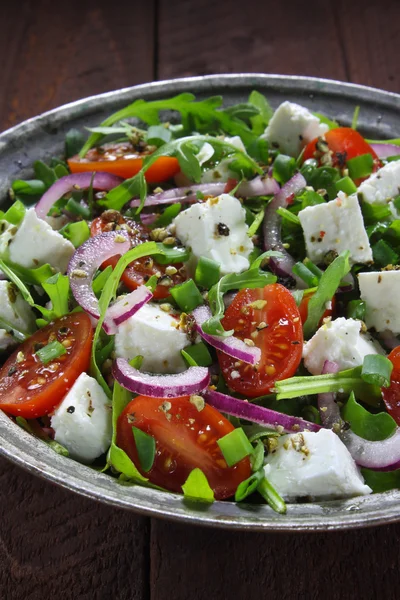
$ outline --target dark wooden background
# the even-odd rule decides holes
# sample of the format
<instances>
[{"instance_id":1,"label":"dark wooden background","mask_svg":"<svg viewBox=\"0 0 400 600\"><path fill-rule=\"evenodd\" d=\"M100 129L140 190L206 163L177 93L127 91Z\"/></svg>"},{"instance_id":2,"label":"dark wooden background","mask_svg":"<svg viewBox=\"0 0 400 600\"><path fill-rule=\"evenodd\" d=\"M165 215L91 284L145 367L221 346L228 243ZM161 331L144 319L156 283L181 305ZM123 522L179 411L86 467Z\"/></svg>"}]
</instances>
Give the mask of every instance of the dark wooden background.
<instances>
[{"instance_id":1,"label":"dark wooden background","mask_svg":"<svg viewBox=\"0 0 400 600\"><path fill-rule=\"evenodd\" d=\"M58 105L85 96L153 80L180 76L241 71L308 75L340 79L400 92L400 0L362 1L341 0L277 1L148 0L139 3L132 0L71 0L61 3L48 0L22 1L0 3L0 130ZM396 599L400 597L399 555L400 525L350 532L300 535L245 534L171 524L103 506L48 484L0 459L0 600L56 598L90 599L197 600L220 598L338 599L375 598Z\"/></svg>"}]
</instances>

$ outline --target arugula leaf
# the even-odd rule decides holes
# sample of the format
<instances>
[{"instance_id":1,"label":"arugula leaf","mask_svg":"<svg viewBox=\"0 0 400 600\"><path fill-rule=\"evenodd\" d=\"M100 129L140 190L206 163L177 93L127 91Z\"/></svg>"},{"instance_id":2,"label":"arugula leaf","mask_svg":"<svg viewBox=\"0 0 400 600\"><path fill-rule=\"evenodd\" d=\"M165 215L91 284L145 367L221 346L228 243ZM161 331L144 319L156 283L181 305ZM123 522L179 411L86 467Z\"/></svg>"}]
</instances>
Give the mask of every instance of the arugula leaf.
<instances>
[{"instance_id":1,"label":"arugula leaf","mask_svg":"<svg viewBox=\"0 0 400 600\"><path fill-rule=\"evenodd\" d=\"M85 140L85 137L82 132L72 127L66 134L65 139L65 154L67 159L75 155L79 152L83 145Z\"/></svg>"},{"instance_id":2,"label":"arugula leaf","mask_svg":"<svg viewBox=\"0 0 400 600\"><path fill-rule=\"evenodd\" d=\"M147 135L147 142L154 145L159 146L163 144L171 141L172 137L172 132L168 128L163 125L153 125L148 128Z\"/></svg>"},{"instance_id":3,"label":"arugula leaf","mask_svg":"<svg viewBox=\"0 0 400 600\"><path fill-rule=\"evenodd\" d=\"M366 484L372 488L373 493L380 493L388 491L394 489L400 489L400 469L388 472L371 470L366 468L362 468L361 472L364 478Z\"/></svg>"},{"instance_id":4,"label":"arugula leaf","mask_svg":"<svg viewBox=\"0 0 400 600\"><path fill-rule=\"evenodd\" d=\"M358 105L357 105L354 110L351 126L352 129L357 130L359 115L360 110L360 106Z\"/></svg>"},{"instance_id":5,"label":"arugula leaf","mask_svg":"<svg viewBox=\"0 0 400 600\"><path fill-rule=\"evenodd\" d=\"M37 268L31 269L26 268L15 264L8 260L4 259L4 264L8 266L19 278L23 283L30 285L40 285L54 275L54 268L47 264L41 266Z\"/></svg>"},{"instance_id":6,"label":"arugula leaf","mask_svg":"<svg viewBox=\"0 0 400 600\"><path fill-rule=\"evenodd\" d=\"M70 312L68 302L70 287L68 276L58 273L47 280L46 282L42 283L42 286L48 295L52 304L51 313L51 320L64 316ZM42 313L42 307L36 306Z\"/></svg>"},{"instance_id":7,"label":"arugula leaf","mask_svg":"<svg viewBox=\"0 0 400 600\"><path fill-rule=\"evenodd\" d=\"M400 146L400 138L394 138L396 139L380 140L365 140L370 144L390 144Z\"/></svg>"},{"instance_id":8,"label":"arugula leaf","mask_svg":"<svg viewBox=\"0 0 400 600\"><path fill-rule=\"evenodd\" d=\"M195 152L191 147L189 143L185 143L179 145L176 152L176 157L179 163L182 172L188 177L192 179L197 183L199 183L201 179L201 173L202 173L200 164Z\"/></svg>"},{"instance_id":9,"label":"arugula leaf","mask_svg":"<svg viewBox=\"0 0 400 600\"><path fill-rule=\"evenodd\" d=\"M256 107L260 113L254 116L250 119L252 126L253 132L257 135L264 133L265 129L269 122L274 112L274 111L263 94L255 90L250 93L249 99L249 103Z\"/></svg>"},{"instance_id":10,"label":"arugula leaf","mask_svg":"<svg viewBox=\"0 0 400 600\"><path fill-rule=\"evenodd\" d=\"M134 439L140 465L143 471L147 473L151 469L153 465L156 452L156 441L154 437L138 428L132 425L132 431Z\"/></svg>"},{"instance_id":11,"label":"arugula leaf","mask_svg":"<svg viewBox=\"0 0 400 600\"><path fill-rule=\"evenodd\" d=\"M319 322L325 310L326 303L330 301L338 288L342 279L350 270L349 255L349 251L345 251L338 256L327 268L322 275L319 281L316 291L311 298L308 305L308 316L304 326L304 335L307 340L315 332L318 327Z\"/></svg>"},{"instance_id":12,"label":"arugula leaf","mask_svg":"<svg viewBox=\"0 0 400 600\"><path fill-rule=\"evenodd\" d=\"M201 469L195 468L190 473L182 487L183 492L186 499L201 501L210 503L214 502L214 493L209 484L205 475Z\"/></svg>"},{"instance_id":13,"label":"arugula leaf","mask_svg":"<svg viewBox=\"0 0 400 600\"><path fill-rule=\"evenodd\" d=\"M313 112L313 113L321 122L322 123L328 125L329 129L334 129L339 127L339 124L334 120L329 119L329 118L322 114L317 112Z\"/></svg>"},{"instance_id":14,"label":"arugula leaf","mask_svg":"<svg viewBox=\"0 0 400 600\"><path fill-rule=\"evenodd\" d=\"M352 392L342 410L342 417L345 421L349 422L352 429L355 433L364 439L371 441L378 441L386 439L393 434L396 429L396 422L388 413L384 412L372 414L358 403L355 398L354 392Z\"/></svg>"},{"instance_id":15,"label":"arugula leaf","mask_svg":"<svg viewBox=\"0 0 400 600\"><path fill-rule=\"evenodd\" d=\"M4 261L0 259L0 268L13 284L17 287L21 294L24 300L28 302L31 306L35 305L34 301L29 291L25 285L14 271L14 270L7 265Z\"/></svg>"},{"instance_id":16,"label":"arugula leaf","mask_svg":"<svg viewBox=\"0 0 400 600\"><path fill-rule=\"evenodd\" d=\"M110 264L104 270L99 272L97 276L94 279L92 284L92 288L95 295L99 295L103 289L106 282L112 272L112 268Z\"/></svg>"},{"instance_id":17,"label":"arugula leaf","mask_svg":"<svg viewBox=\"0 0 400 600\"><path fill-rule=\"evenodd\" d=\"M57 179L54 169L50 167L41 161L34 161L33 166L34 172L37 179L42 181L47 189L53 185Z\"/></svg>"}]
</instances>

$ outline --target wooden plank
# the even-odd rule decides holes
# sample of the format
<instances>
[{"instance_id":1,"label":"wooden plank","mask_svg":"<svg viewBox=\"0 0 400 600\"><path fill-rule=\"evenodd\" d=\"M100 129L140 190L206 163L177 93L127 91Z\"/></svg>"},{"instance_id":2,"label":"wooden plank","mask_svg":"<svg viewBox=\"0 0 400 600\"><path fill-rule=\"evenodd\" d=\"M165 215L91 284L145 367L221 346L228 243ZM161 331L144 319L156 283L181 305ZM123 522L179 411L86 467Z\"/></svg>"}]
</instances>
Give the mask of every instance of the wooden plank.
<instances>
[{"instance_id":1,"label":"wooden plank","mask_svg":"<svg viewBox=\"0 0 400 600\"><path fill-rule=\"evenodd\" d=\"M299 2L274 2L251 0L245 2L214 2L210 0L198 0L194 3L183 0L172 1L160 0L158 48L158 75L160 79L180 76L197 75L212 73L255 72L295 74L333 78L347 79L340 38L338 33L330 0L312 0L306 4Z\"/></svg>"},{"instance_id":2,"label":"wooden plank","mask_svg":"<svg viewBox=\"0 0 400 600\"><path fill-rule=\"evenodd\" d=\"M25 2L2 3L0 17L2 34L0 38L0 53L2 64L0 71L0 130L25 119L72 100L98 93L153 80L154 0L141 4L133 14L130 0L119 0L117 9L112 2L89 0L71 0L55 5L49 0L32 0Z\"/></svg>"},{"instance_id":3,"label":"wooden plank","mask_svg":"<svg viewBox=\"0 0 400 600\"><path fill-rule=\"evenodd\" d=\"M353 82L377 87L400 93L400 70L398 57L400 53L400 4L398 0L384 0L378 4L373 0L367 0L360 2L349 2L345 0L333 1L332 3L337 17L348 68L349 79Z\"/></svg>"},{"instance_id":4,"label":"wooden plank","mask_svg":"<svg viewBox=\"0 0 400 600\"><path fill-rule=\"evenodd\" d=\"M357 598L383 598L387 600L397 600L400 580L400 556L398 550L400 539L400 525L349 532L302 534L281 534L229 532L172 524L160 521L152 521L151 584L151 598L158 600L173 600L232 598L243 600L251 598L278 598L282 600L304 599L319 600L353 600Z\"/></svg>"},{"instance_id":5,"label":"wooden plank","mask_svg":"<svg viewBox=\"0 0 400 600\"><path fill-rule=\"evenodd\" d=\"M119 600L145 600L149 597L148 580L149 532L149 520L87 499L37 478L14 466L2 458L0 462L0 598L7 600L50 598L90 600L95 598Z\"/></svg>"}]
</instances>

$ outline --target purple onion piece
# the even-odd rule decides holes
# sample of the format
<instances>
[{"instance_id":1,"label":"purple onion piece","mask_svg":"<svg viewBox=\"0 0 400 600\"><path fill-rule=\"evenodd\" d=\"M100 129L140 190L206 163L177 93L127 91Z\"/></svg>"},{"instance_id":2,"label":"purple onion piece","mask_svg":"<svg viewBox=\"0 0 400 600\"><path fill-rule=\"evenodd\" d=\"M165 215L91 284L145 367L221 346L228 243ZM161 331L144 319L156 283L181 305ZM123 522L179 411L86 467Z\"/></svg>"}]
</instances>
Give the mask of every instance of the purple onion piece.
<instances>
[{"instance_id":1,"label":"purple onion piece","mask_svg":"<svg viewBox=\"0 0 400 600\"><path fill-rule=\"evenodd\" d=\"M371 147L375 152L380 159L384 159L393 156L400 155L400 147L396 145L388 143L387 144L383 143L378 143L376 144L370 144Z\"/></svg>"},{"instance_id":2,"label":"purple onion piece","mask_svg":"<svg viewBox=\"0 0 400 600\"><path fill-rule=\"evenodd\" d=\"M212 316L211 310L205 306L200 306L193 311L192 314L196 322L196 328L199 334L207 343L226 354L240 361L253 365L257 364L261 358L261 350L255 346L254 347L246 345L243 341L233 336L226 337L216 336L205 333L202 329L202 324Z\"/></svg>"},{"instance_id":3,"label":"purple onion piece","mask_svg":"<svg viewBox=\"0 0 400 600\"><path fill-rule=\"evenodd\" d=\"M131 246L127 233L122 230L115 232L106 232L93 237L88 240L77 249L70 260L67 273L70 281L71 290L77 303L92 317L96 319L100 318L99 304L92 288L92 283L94 275L102 263L113 256L125 254Z\"/></svg>"},{"instance_id":4,"label":"purple onion piece","mask_svg":"<svg viewBox=\"0 0 400 600\"><path fill-rule=\"evenodd\" d=\"M119 185L124 179L112 174L103 172L94 173L92 172L83 172L64 176L57 180L43 195L35 208L38 217L44 220L54 203L68 193L80 189L88 189L92 183L93 188L97 190L108 191Z\"/></svg>"},{"instance_id":5,"label":"purple onion piece","mask_svg":"<svg viewBox=\"0 0 400 600\"><path fill-rule=\"evenodd\" d=\"M145 285L141 285L141 286L117 301L108 308L103 326L108 334L111 335L116 333L119 325L128 319L132 316L154 296Z\"/></svg>"},{"instance_id":6,"label":"purple onion piece","mask_svg":"<svg viewBox=\"0 0 400 600\"><path fill-rule=\"evenodd\" d=\"M245 400L241 400L209 389L202 393L207 403L214 407L221 412L257 423L273 429L282 428L284 432L291 433L305 431L318 432L321 428L319 425L305 420L301 418L287 415L249 402Z\"/></svg>"},{"instance_id":7,"label":"purple onion piece","mask_svg":"<svg viewBox=\"0 0 400 600\"><path fill-rule=\"evenodd\" d=\"M183 373L171 375L154 375L147 373L143 373L129 365L128 361L122 358L117 358L113 367L113 376L120 385L126 389L134 393L147 396L161 398L174 398L199 393L205 389L210 383L210 377L208 369L204 367L190 367Z\"/></svg>"},{"instance_id":8,"label":"purple onion piece","mask_svg":"<svg viewBox=\"0 0 400 600\"><path fill-rule=\"evenodd\" d=\"M269 262L269 266L274 273L281 277L288 277L295 280L298 287L305 288L304 282L292 272L295 261L283 246L281 235L281 218L276 212L278 208L286 208L290 196L298 192L306 186L306 181L302 174L298 173L290 179L274 197L266 209L263 224L264 246L265 250L272 250L281 252L284 258L271 258Z\"/></svg>"}]
</instances>

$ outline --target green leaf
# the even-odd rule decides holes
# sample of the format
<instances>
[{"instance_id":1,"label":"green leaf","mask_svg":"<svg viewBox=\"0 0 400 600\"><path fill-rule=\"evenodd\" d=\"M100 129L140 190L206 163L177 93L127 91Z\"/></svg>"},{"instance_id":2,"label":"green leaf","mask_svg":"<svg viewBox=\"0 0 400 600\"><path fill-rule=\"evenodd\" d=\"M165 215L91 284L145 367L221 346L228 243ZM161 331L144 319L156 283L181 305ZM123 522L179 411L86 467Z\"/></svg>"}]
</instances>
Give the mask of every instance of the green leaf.
<instances>
[{"instance_id":1,"label":"green leaf","mask_svg":"<svg viewBox=\"0 0 400 600\"><path fill-rule=\"evenodd\" d=\"M257 232L263 221L264 217L264 208L256 213L254 219L252 223L249 227L247 233L248 237L253 237Z\"/></svg>"},{"instance_id":2,"label":"green leaf","mask_svg":"<svg viewBox=\"0 0 400 600\"><path fill-rule=\"evenodd\" d=\"M199 342L195 344L190 346L186 346L185 349L181 350L181 354L186 361L189 366L201 366L205 367L209 366L214 362L207 346L204 342Z\"/></svg>"},{"instance_id":3,"label":"green leaf","mask_svg":"<svg viewBox=\"0 0 400 600\"><path fill-rule=\"evenodd\" d=\"M354 110L351 127L352 129L357 130L359 114L360 110L360 106L358 105L357 105Z\"/></svg>"},{"instance_id":4,"label":"green leaf","mask_svg":"<svg viewBox=\"0 0 400 600\"><path fill-rule=\"evenodd\" d=\"M47 189L53 185L57 179L54 169L50 167L41 161L35 161L33 165L34 170L36 178L43 182Z\"/></svg>"},{"instance_id":5,"label":"green leaf","mask_svg":"<svg viewBox=\"0 0 400 600\"><path fill-rule=\"evenodd\" d=\"M179 203L175 203L165 208L163 212L151 226L152 229L157 228L164 228L171 224L174 218L180 213L182 205Z\"/></svg>"},{"instance_id":6,"label":"green leaf","mask_svg":"<svg viewBox=\"0 0 400 600\"><path fill-rule=\"evenodd\" d=\"M34 180L16 180L12 182L11 189L17 194L21 194L31 196L42 195L46 191L46 187L42 181L38 179Z\"/></svg>"},{"instance_id":7,"label":"green leaf","mask_svg":"<svg viewBox=\"0 0 400 600\"><path fill-rule=\"evenodd\" d=\"M196 156L193 150L188 143L184 144L180 144L177 149L176 154L181 170L187 177L198 183L201 179L202 170L199 161Z\"/></svg>"},{"instance_id":8,"label":"green leaf","mask_svg":"<svg viewBox=\"0 0 400 600\"><path fill-rule=\"evenodd\" d=\"M79 153L85 141L85 137L82 132L74 128L69 130L66 134L65 139L65 150L66 158L69 158Z\"/></svg>"},{"instance_id":9,"label":"green leaf","mask_svg":"<svg viewBox=\"0 0 400 600\"><path fill-rule=\"evenodd\" d=\"M365 355L363 363L361 375L362 379L368 383L382 387L388 387L390 384L390 378L393 368L393 363L385 356L378 354Z\"/></svg>"},{"instance_id":10,"label":"green leaf","mask_svg":"<svg viewBox=\"0 0 400 600\"><path fill-rule=\"evenodd\" d=\"M146 433L140 429L132 425L132 431L134 439L140 465L143 471L146 472L150 471L153 465L156 451L156 440L150 435Z\"/></svg>"},{"instance_id":11,"label":"green leaf","mask_svg":"<svg viewBox=\"0 0 400 600\"><path fill-rule=\"evenodd\" d=\"M342 410L342 416L344 420L350 423L351 428L356 434L364 439L371 441L381 441L391 436L396 429L396 422L388 413L384 412L372 414L358 403L355 398L354 392L352 392Z\"/></svg>"},{"instance_id":12,"label":"green leaf","mask_svg":"<svg viewBox=\"0 0 400 600\"><path fill-rule=\"evenodd\" d=\"M15 272L7 263L0 259L0 268L9 279L16 286L20 292L25 301L27 301L31 307L35 305L34 301L28 289Z\"/></svg>"},{"instance_id":13,"label":"green leaf","mask_svg":"<svg viewBox=\"0 0 400 600\"><path fill-rule=\"evenodd\" d=\"M63 228L59 230L59 233L73 244L75 248L79 247L86 241L90 238L90 230L87 222L83 220L72 223L66 224Z\"/></svg>"},{"instance_id":14,"label":"green leaf","mask_svg":"<svg viewBox=\"0 0 400 600\"><path fill-rule=\"evenodd\" d=\"M106 282L111 274L112 272L112 268L109 264L104 270L99 272L98 274L94 279L92 285L93 292L98 296L102 291Z\"/></svg>"},{"instance_id":15,"label":"green leaf","mask_svg":"<svg viewBox=\"0 0 400 600\"><path fill-rule=\"evenodd\" d=\"M163 125L153 125L148 128L147 135L147 143L158 146L162 145L162 144L170 142L172 138L172 134L170 130Z\"/></svg>"},{"instance_id":16,"label":"green leaf","mask_svg":"<svg viewBox=\"0 0 400 600\"><path fill-rule=\"evenodd\" d=\"M199 468L195 468L190 473L186 481L182 486L184 497L191 500L198 500L211 503L214 502L214 493L210 486L204 473Z\"/></svg>"},{"instance_id":17,"label":"green leaf","mask_svg":"<svg viewBox=\"0 0 400 600\"><path fill-rule=\"evenodd\" d=\"M328 125L329 129L334 129L339 127L339 124L334 120L329 119L329 118L322 114L317 112L313 112L313 113L321 122L322 123Z\"/></svg>"},{"instance_id":18,"label":"green leaf","mask_svg":"<svg viewBox=\"0 0 400 600\"><path fill-rule=\"evenodd\" d=\"M304 335L306 339L311 337L318 327L321 318L326 309L326 303L332 299L343 278L350 270L349 255L351 254L347 251L340 254L327 268L319 281L317 289L311 298L308 305L308 316L304 328Z\"/></svg>"},{"instance_id":19,"label":"green leaf","mask_svg":"<svg viewBox=\"0 0 400 600\"><path fill-rule=\"evenodd\" d=\"M400 469L388 472L371 470L366 468L362 468L361 472L364 478L366 484L371 487L373 493L381 493L395 489L400 489Z\"/></svg>"},{"instance_id":20,"label":"green leaf","mask_svg":"<svg viewBox=\"0 0 400 600\"><path fill-rule=\"evenodd\" d=\"M264 133L265 129L269 122L274 112L274 111L263 94L255 90L250 93L249 99L249 103L253 104L259 111L259 115L253 116L250 120L252 124L252 128L255 134L259 135Z\"/></svg>"},{"instance_id":21,"label":"green leaf","mask_svg":"<svg viewBox=\"0 0 400 600\"><path fill-rule=\"evenodd\" d=\"M26 209L24 204L20 200L16 200L12 205L5 213L3 218L10 223L14 225L19 225L22 221L25 215Z\"/></svg>"},{"instance_id":22,"label":"green leaf","mask_svg":"<svg viewBox=\"0 0 400 600\"><path fill-rule=\"evenodd\" d=\"M394 138L396 139L380 140L368 140L366 141L370 144L390 144L400 146L400 138Z\"/></svg>"},{"instance_id":23,"label":"green leaf","mask_svg":"<svg viewBox=\"0 0 400 600\"><path fill-rule=\"evenodd\" d=\"M52 304L51 313L52 311L52 319L61 317L69 313L68 301L70 288L68 276L58 273L47 280L46 282L42 283L42 286L48 295Z\"/></svg>"},{"instance_id":24,"label":"green leaf","mask_svg":"<svg viewBox=\"0 0 400 600\"><path fill-rule=\"evenodd\" d=\"M235 502L241 502L257 490L259 483L263 479L264 475L264 470L258 470L252 474L249 478L241 482L237 488L235 495Z\"/></svg>"},{"instance_id":25,"label":"green leaf","mask_svg":"<svg viewBox=\"0 0 400 600\"><path fill-rule=\"evenodd\" d=\"M15 264L8 260L4 260L4 264L5 264L18 276L20 280L29 285L40 285L54 275L54 269L48 264L43 265L40 267L33 269L29 269Z\"/></svg>"}]
</instances>

